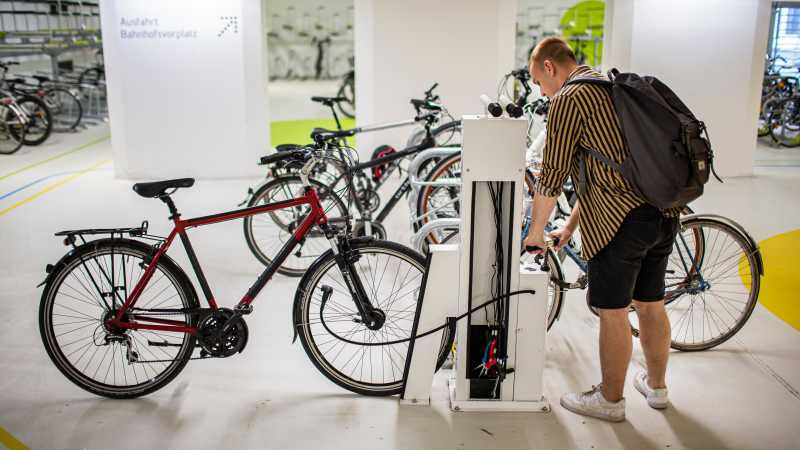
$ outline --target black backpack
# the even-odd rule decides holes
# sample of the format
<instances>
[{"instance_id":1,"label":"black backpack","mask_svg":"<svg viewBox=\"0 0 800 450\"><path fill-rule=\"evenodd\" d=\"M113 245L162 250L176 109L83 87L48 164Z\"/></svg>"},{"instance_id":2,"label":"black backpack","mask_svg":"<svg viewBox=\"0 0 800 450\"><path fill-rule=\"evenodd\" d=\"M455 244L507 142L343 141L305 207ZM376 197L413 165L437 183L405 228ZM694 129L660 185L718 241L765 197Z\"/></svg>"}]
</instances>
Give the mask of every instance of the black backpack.
<instances>
[{"instance_id":1,"label":"black backpack","mask_svg":"<svg viewBox=\"0 0 800 450\"><path fill-rule=\"evenodd\" d=\"M629 182L640 197L648 203L661 209L683 206L701 196L711 173L721 182L713 168L713 156L705 124L697 119L680 99L665 85L653 76L642 76L632 73L621 73L613 68L608 74L609 79L589 77L582 77L571 80L566 84L589 83L608 87L621 125L623 136L629 152L628 157L620 164L593 150L581 147L579 193L585 192L586 184L585 156L590 156L615 169Z\"/></svg>"}]
</instances>

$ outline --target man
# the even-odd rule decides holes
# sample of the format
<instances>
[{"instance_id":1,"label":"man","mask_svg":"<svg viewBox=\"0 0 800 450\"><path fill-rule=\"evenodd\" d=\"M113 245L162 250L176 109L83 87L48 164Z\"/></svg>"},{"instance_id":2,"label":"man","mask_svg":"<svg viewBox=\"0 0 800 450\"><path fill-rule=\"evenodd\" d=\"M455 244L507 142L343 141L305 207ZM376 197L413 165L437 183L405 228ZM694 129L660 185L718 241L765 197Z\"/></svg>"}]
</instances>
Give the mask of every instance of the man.
<instances>
[{"instance_id":1,"label":"man","mask_svg":"<svg viewBox=\"0 0 800 450\"><path fill-rule=\"evenodd\" d=\"M544 229L567 177L578 180L581 160L585 164L586 180L585 192L578 189L578 201L564 229L550 233L558 242L556 249L565 244L580 225L583 257L589 261L589 303L600 311L600 356L602 383L588 392L567 394L561 397L561 405L572 412L611 421L623 421L625 417L624 383L632 349L632 340L628 311L632 301L639 319L640 337L648 369L640 372L633 378L636 389L645 396L651 407L661 409L667 406L666 370L670 341L670 325L664 309L665 279L666 264L678 229L678 210L661 211L640 199L621 175L602 163L579 152L580 147L592 149L619 163L628 156L619 122L607 87L586 83L566 84L577 77L602 77L587 66L578 66L573 52L564 40L552 37L540 41L531 54L529 69L532 80L551 101L541 175L536 184L531 230L525 240L525 245L545 248Z\"/></svg>"}]
</instances>

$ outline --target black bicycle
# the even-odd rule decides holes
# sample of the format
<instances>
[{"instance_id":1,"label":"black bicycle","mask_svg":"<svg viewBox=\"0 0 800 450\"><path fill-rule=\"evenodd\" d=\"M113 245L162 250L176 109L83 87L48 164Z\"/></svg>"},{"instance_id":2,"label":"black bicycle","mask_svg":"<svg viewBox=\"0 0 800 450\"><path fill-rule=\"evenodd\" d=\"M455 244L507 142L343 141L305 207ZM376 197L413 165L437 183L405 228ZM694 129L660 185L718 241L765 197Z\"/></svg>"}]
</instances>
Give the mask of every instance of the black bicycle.
<instances>
[{"instance_id":1,"label":"black bicycle","mask_svg":"<svg viewBox=\"0 0 800 450\"><path fill-rule=\"evenodd\" d=\"M388 215L411 189L407 176L382 208L373 216L378 209L377 193L366 195L359 189L358 181L364 177L364 172L380 166L389 167L384 173L384 180L395 170L399 169L397 162L436 145L434 124L438 116L438 105L420 100L411 100L420 113L417 117L425 124L426 136L421 143L360 164L352 158L356 151L341 144L342 139L354 135L358 129L340 131L317 129L311 133L317 150L330 156L325 163L336 167L337 176L331 182L323 182L312 176L310 181L320 193L320 197L327 212L332 217L349 219L351 205L359 215L354 221L353 232L355 236L370 236L381 239L386 238L386 231L382 224ZM244 234L249 247L258 260L267 266L271 263L273 250L292 236L299 220L306 213L302 207L276 214L246 219L244 223ZM266 203L292 198L302 186L299 174L290 173L297 168L283 168L289 173L271 179L256 191L248 203L251 207ZM307 236L294 253L281 264L277 272L290 276L301 276L328 245L323 236ZM282 151L292 151L292 145L284 145ZM450 123L441 127L454 127L461 125Z\"/></svg>"}]
</instances>

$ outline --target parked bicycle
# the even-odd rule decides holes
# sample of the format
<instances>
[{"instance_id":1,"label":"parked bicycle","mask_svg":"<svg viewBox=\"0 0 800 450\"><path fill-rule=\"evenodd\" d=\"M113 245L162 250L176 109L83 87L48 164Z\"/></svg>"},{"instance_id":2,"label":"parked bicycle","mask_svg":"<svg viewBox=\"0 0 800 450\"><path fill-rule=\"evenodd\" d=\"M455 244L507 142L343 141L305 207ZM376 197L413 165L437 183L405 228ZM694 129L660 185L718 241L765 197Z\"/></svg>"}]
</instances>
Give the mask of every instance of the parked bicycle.
<instances>
[{"instance_id":1,"label":"parked bicycle","mask_svg":"<svg viewBox=\"0 0 800 450\"><path fill-rule=\"evenodd\" d=\"M420 143L399 151L391 149L364 163L359 163L354 159L358 153L345 145L343 139L362 132L386 128L382 125L346 130L315 129L312 133L316 148L330 156L325 162L314 168L311 181L320 192L321 198L332 217L350 217L351 206L357 215L353 229L356 236L372 236L382 239L387 237L382 223L400 201L411 190L407 176L382 208L378 190L394 172L403 172L400 163L409 157L437 145L437 137L451 138L454 129L460 129L460 122L449 122L434 128L444 110L439 104L426 100L411 100L417 114L414 122L423 123L424 135ZM272 250L283 244L296 227L297 221L306 213L300 208L293 211L245 220L244 225L245 238L253 254L265 265L270 264ZM254 191L248 202L248 206L292 198L301 188L301 182L295 168L273 169L266 183ZM299 247L278 269L279 273L290 276L301 276L313 261L324 249L327 244L321 236L309 236ZM299 146L287 144L278 147L279 152L295 150ZM269 156L261 159L268 160Z\"/></svg>"},{"instance_id":2,"label":"parked bicycle","mask_svg":"<svg viewBox=\"0 0 800 450\"><path fill-rule=\"evenodd\" d=\"M299 172L304 190L297 198L191 219L183 219L171 197L178 189L192 187L193 178L135 184L134 191L142 197L159 199L168 207L174 227L167 237L150 235L146 220L141 227L70 230L57 233L72 249L54 265L48 265L39 312L41 339L53 363L72 382L91 393L113 398L130 398L148 394L170 383L191 359L226 358L243 351L250 337L244 316L253 312L253 302L283 262L311 233L323 234L331 248L315 260L298 284L293 307L293 327L310 359L325 376L343 388L363 395L391 395L401 392L408 343L391 343L410 336L424 269L423 256L401 245L368 237L352 238L348 222L328 219L310 173L325 155L313 149L300 148L267 156L265 163L301 165ZM289 210L306 206L308 212L299 222L292 235L234 308L219 307L187 235L188 229L220 222ZM180 238L209 307L203 307L187 274L166 254L176 237ZM443 335L437 368L443 363L452 344L453 328L448 326ZM358 342L340 339L356 335Z\"/></svg>"},{"instance_id":3,"label":"parked bicycle","mask_svg":"<svg viewBox=\"0 0 800 450\"><path fill-rule=\"evenodd\" d=\"M53 125L52 115L44 100L35 95L33 95L16 85L24 80L6 78L9 66L19 64L18 62L0 62L0 70L3 87L8 96L13 97L20 110L27 116L27 128L25 134L19 137L24 145L39 145L46 141L51 134ZM19 131L19 128L10 128L12 133Z\"/></svg>"},{"instance_id":4,"label":"parked bicycle","mask_svg":"<svg viewBox=\"0 0 800 450\"><path fill-rule=\"evenodd\" d=\"M764 272L763 261L758 245L742 226L730 219L713 214L691 214L680 217L680 227L666 271L666 284L665 306L671 325L671 348L683 351L697 351L711 349L733 337L747 322L758 300L761 278ZM544 257L533 257L523 250L522 263L539 265L549 270L551 280L548 292L547 329L551 328L560 315L565 292L571 289L586 289L588 284L588 262L582 258L575 243L572 239L557 253L550 247ZM565 280L563 263L567 258L573 261L580 271L578 278L571 282ZM526 211L523 217L523 236L527 235L530 225L530 212L533 207L530 194L526 200ZM632 305L629 316L634 336L638 336L637 316ZM547 233L558 227L552 222L546 226ZM590 310L597 315L597 310L589 306Z\"/></svg>"}]
</instances>

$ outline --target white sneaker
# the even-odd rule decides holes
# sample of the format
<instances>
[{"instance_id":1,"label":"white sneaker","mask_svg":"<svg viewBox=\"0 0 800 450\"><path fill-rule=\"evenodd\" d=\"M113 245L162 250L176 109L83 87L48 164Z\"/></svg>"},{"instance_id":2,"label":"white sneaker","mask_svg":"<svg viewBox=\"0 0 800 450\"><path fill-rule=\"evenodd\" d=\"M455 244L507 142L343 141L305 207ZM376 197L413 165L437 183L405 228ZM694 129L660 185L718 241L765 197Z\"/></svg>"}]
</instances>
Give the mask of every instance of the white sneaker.
<instances>
[{"instance_id":1,"label":"white sneaker","mask_svg":"<svg viewBox=\"0 0 800 450\"><path fill-rule=\"evenodd\" d=\"M668 405L668 392L667 388L661 388L655 389L650 387L647 383L647 375L645 371L639 371L634 378L634 386L646 399L650 407L657 409L665 409Z\"/></svg>"},{"instance_id":2,"label":"white sneaker","mask_svg":"<svg viewBox=\"0 0 800 450\"><path fill-rule=\"evenodd\" d=\"M591 391L580 393L569 393L562 396L559 403L566 409L574 413L592 417L613 422L620 422L625 420L625 400L624 398L616 402L610 402L605 399L601 391L600 386L593 386Z\"/></svg>"}]
</instances>

